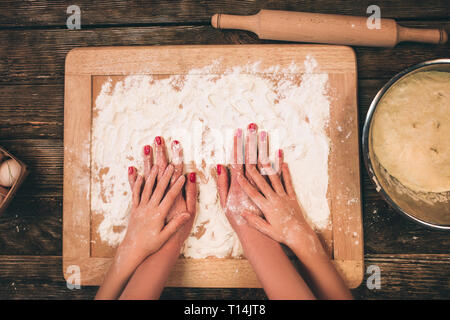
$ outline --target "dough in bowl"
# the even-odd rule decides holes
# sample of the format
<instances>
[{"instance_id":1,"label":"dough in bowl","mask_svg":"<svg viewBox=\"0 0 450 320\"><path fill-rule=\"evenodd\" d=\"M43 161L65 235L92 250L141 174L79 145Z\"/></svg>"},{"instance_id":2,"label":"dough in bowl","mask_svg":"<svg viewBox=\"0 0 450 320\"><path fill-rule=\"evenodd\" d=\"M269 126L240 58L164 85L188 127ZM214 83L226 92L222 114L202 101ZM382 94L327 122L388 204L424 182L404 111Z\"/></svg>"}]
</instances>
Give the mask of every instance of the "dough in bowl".
<instances>
[{"instance_id":1,"label":"dough in bowl","mask_svg":"<svg viewBox=\"0 0 450 320\"><path fill-rule=\"evenodd\" d=\"M450 191L450 73L437 71L426 71L416 73L406 77L393 86L380 101L374 116L372 132L373 150L381 165L394 177L407 188L417 192L445 192Z\"/></svg>"}]
</instances>

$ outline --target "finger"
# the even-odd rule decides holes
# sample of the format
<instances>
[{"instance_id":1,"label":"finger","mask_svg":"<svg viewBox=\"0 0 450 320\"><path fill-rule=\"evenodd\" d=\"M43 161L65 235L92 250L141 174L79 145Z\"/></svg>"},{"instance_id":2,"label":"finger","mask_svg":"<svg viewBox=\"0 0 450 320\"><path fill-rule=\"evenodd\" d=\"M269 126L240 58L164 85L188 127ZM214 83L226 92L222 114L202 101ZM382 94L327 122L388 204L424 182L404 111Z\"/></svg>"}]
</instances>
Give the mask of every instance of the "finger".
<instances>
[{"instance_id":1,"label":"finger","mask_svg":"<svg viewBox=\"0 0 450 320\"><path fill-rule=\"evenodd\" d=\"M287 163L283 163L281 167L283 180L284 182L285 189L288 195L292 197L295 197L296 195L292 180L292 179Z\"/></svg>"},{"instance_id":2,"label":"finger","mask_svg":"<svg viewBox=\"0 0 450 320\"><path fill-rule=\"evenodd\" d=\"M243 165L244 161L243 154L243 134L242 129L238 128L235 133L233 141L234 141L233 146L233 153L231 169L231 174L234 176L238 174L239 173L243 173Z\"/></svg>"},{"instance_id":3,"label":"finger","mask_svg":"<svg viewBox=\"0 0 450 320\"><path fill-rule=\"evenodd\" d=\"M183 173L183 151L180 144L178 140L173 140L171 145L172 155L172 160L171 162L174 166L174 171L170 184L172 186Z\"/></svg>"},{"instance_id":4,"label":"finger","mask_svg":"<svg viewBox=\"0 0 450 320\"><path fill-rule=\"evenodd\" d=\"M258 128L256 124L252 123L248 125L247 130L245 149L245 162L246 166L247 166L251 165L256 166L257 162L257 154L258 140L258 136L257 132ZM251 184L255 185L253 180L247 172L245 174L247 178Z\"/></svg>"},{"instance_id":5,"label":"finger","mask_svg":"<svg viewBox=\"0 0 450 320\"><path fill-rule=\"evenodd\" d=\"M159 235L160 238L163 245L174 233L175 233L188 221L190 217L190 213L182 213L172 218L169 222L162 230Z\"/></svg>"},{"instance_id":6,"label":"finger","mask_svg":"<svg viewBox=\"0 0 450 320\"><path fill-rule=\"evenodd\" d=\"M175 201L175 200L180 193L185 182L185 178L182 174L170 188L162 200L159 207L160 207L162 214L162 218L166 219L165 218L170 209Z\"/></svg>"},{"instance_id":7,"label":"finger","mask_svg":"<svg viewBox=\"0 0 450 320\"><path fill-rule=\"evenodd\" d=\"M133 190L134 189L134 185L137 178L137 171L135 167L131 166L129 167L128 168L128 179L131 190Z\"/></svg>"},{"instance_id":8,"label":"finger","mask_svg":"<svg viewBox=\"0 0 450 320\"><path fill-rule=\"evenodd\" d=\"M250 184L248 180L243 176L238 174L237 179L238 183L251 200L262 210L263 210L263 205L265 201L266 200L256 188Z\"/></svg>"},{"instance_id":9,"label":"finger","mask_svg":"<svg viewBox=\"0 0 450 320\"><path fill-rule=\"evenodd\" d=\"M160 180L168 164L168 162L166 152L166 148L164 139L160 136L156 136L154 141L155 153L155 165L159 167L159 171L157 179Z\"/></svg>"},{"instance_id":10,"label":"finger","mask_svg":"<svg viewBox=\"0 0 450 320\"><path fill-rule=\"evenodd\" d=\"M196 211L197 197L197 191L196 176L195 172L191 172L188 176L188 177L185 188L186 198L186 206L187 210L191 215L195 215Z\"/></svg>"},{"instance_id":11,"label":"finger","mask_svg":"<svg viewBox=\"0 0 450 320\"><path fill-rule=\"evenodd\" d=\"M168 165L161 178L157 182L156 188L155 189L150 200L150 204L153 205L159 205L161 200L163 197L166 189L168 185L174 170L174 169L173 165Z\"/></svg>"},{"instance_id":12,"label":"finger","mask_svg":"<svg viewBox=\"0 0 450 320\"><path fill-rule=\"evenodd\" d=\"M257 163L257 132L258 128L256 124L252 123L248 125L246 138L245 153L245 163L248 164L256 165Z\"/></svg>"},{"instance_id":13,"label":"finger","mask_svg":"<svg viewBox=\"0 0 450 320\"><path fill-rule=\"evenodd\" d=\"M150 171L149 175L145 180L145 184L144 189L142 193L140 203L144 204L148 203L151 196L158 172L158 169L155 165Z\"/></svg>"},{"instance_id":14,"label":"finger","mask_svg":"<svg viewBox=\"0 0 450 320\"><path fill-rule=\"evenodd\" d=\"M282 238L267 221L260 217L252 213L246 211L242 213L242 217L246 220L249 225L254 228L278 242L283 242Z\"/></svg>"},{"instance_id":15,"label":"finger","mask_svg":"<svg viewBox=\"0 0 450 320\"><path fill-rule=\"evenodd\" d=\"M264 166L266 165L270 165L270 163L268 154L268 135L266 131L262 131L259 133L258 146L258 165L260 169Z\"/></svg>"},{"instance_id":16,"label":"finger","mask_svg":"<svg viewBox=\"0 0 450 320\"><path fill-rule=\"evenodd\" d=\"M258 144L258 168L263 176L264 180L266 180L266 176L272 174L276 174L271 166L269 155L269 145L268 138L269 140L268 133L265 131L261 131L259 135Z\"/></svg>"},{"instance_id":17,"label":"finger","mask_svg":"<svg viewBox=\"0 0 450 320\"><path fill-rule=\"evenodd\" d=\"M279 175L278 175L276 170L270 170L272 171L268 176L272 186L276 193L280 195L285 195L286 193L283 186ZM281 148L277 153L276 159L278 159L275 161L279 163L280 154ZM282 157L282 152L281 155Z\"/></svg>"},{"instance_id":18,"label":"finger","mask_svg":"<svg viewBox=\"0 0 450 320\"><path fill-rule=\"evenodd\" d=\"M250 166L246 169L259 189L263 193L266 198L270 198L270 197L275 195L275 193L271 186L270 186L264 178L259 172L257 168L254 166Z\"/></svg>"},{"instance_id":19,"label":"finger","mask_svg":"<svg viewBox=\"0 0 450 320\"><path fill-rule=\"evenodd\" d=\"M150 145L146 145L143 149L144 169L144 178L146 179L149 177L151 168L153 163L153 151L151 146Z\"/></svg>"},{"instance_id":20,"label":"finger","mask_svg":"<svg viewBox=\"0 0 450 320\"><path fill-rule=\"evenodd\" d=\"M277 153L276 161L275 162L275 169L277 173L277 174L281 175L281 165L283 164L284 160L284 153L282 149L279 149Z\"/></svg>"},{"instance_id":21,"label":"finger","mask_svg":"<svg viewBox=\"0 0 450 320\"><path fill-rule=\"evenodd\" d=\"M144 180L142 175L138 175L138 176L134 185L133 188L132 203L133 207L137 207L139 205L141 196L141 191L142 185Z\"/></svg>"},{"instance_id":22,"label":"finger","mask_svg":"<svg viewBox=\"0 0 450 320\"><path fill-rule=\"evenodd\" d=\"M220 203L222 207L223 208L224 208L226 204L229 187L229 182L228 173L226 167L220 164L218 164L216 169L217 171L217 185Z\"/></svg>"}]
</instances>

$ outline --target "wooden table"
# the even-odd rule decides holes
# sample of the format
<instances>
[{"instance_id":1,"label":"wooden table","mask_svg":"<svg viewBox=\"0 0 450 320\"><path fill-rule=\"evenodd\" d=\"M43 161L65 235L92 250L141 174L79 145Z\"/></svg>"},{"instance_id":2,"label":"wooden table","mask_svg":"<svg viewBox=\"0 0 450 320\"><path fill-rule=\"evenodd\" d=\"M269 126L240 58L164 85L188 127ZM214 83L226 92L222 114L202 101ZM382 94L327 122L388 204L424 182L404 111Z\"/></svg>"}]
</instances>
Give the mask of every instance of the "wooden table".
<instances>
[{"instance_id":1,"label":"wooden table","mask_svg":"<svg viewBox=\"0 0 450 320\"><path fill-rule=\"evenodd\" d=\"M67 8L73 2L64 0L47 7L48 1L39 0L31 2L4 0L0 4L0 143L30 166L31 173L8 210L0 218L0 299L28 298L91 299L98 288L85 286L80 290L68 290L62 275L62 210L64 63L66 53L74 47L97 46L190 44L277 43L273 41L259 41L254 34L242 31L215 30L209 24L209 17L216 12L243 14L256 13L260 8L360 15L366 15L366 9L373 1L333 1L327 0L305 1L193 1L154 1L146 7L139 1L81 0L75 2L81 9L81 30L68 30L66 26ZM420 298L435 299L450 298L450 232L430 230L414 223L396 213L382 200L369 180L361 161L364 222L365 266L376 265L381 268L381 289L368 290L365 279L359 288L353 291L355 297L363 299L395 298L400 299ZM393 49L355 47L358 61L358 92L361 129L369 105L375 94L389 78L406 67L422 61L450 56L450 44L438 46L404 43ZM447 0L436 0L420 2L405 0L386 0L377 2L383 18L395 18L404 26L443 27L450 33L450 10ZM164 290L162 298L171 299L211 298L216 299L265 299L262 289L217 289L169 288Z\"/></svg>"}]
</instances>

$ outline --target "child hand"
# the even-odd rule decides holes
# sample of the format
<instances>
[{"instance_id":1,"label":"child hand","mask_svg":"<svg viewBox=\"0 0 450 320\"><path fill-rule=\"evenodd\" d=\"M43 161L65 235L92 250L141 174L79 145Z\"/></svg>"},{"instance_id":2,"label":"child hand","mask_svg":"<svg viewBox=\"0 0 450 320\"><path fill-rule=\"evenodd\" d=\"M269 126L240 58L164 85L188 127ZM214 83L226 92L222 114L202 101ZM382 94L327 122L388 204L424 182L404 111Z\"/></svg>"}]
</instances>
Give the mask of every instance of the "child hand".
<instances>
[{"instance_id":1,"label":"child hand","mask_svg":"<svg viewBox=\"0 0 450 320\"><path fill-rule=\"evenodd\" d=\"M196 210L197 195L196 176L195 172L192 172L187 175L187 180L185 186L185 190L186 200L183 196L182 192L179 193L170 209L165 222L167 223L180 214L187 212L191 214L189 219L180 229L177 233L176 239L181 244L186 240L190 233L194 222ZM149 145L145 146L143 150L144 172L144 177L147 178L153 165L158 168L158 175L157 179L161 179L162 174L168 165L168 160L166 146L164 138L158 136L155 138L153 148ZM183 150L179 141L173 140L171 144L172 164L174 167L174 171L169 185L172 186L175 182L183 173ZM137 177L137 173L129 176L129 181L132 189L133 185ZM153 164L153 149L155 150L155 160Z\"/></svg>"},{"instance_id":2,"label":"child hand","mask_svg":"<svg viewBox=\"0 0 450 320\"><path fill-rule=\"evenodd\" d=\"M141 261L149 255L155 252L176 232L188 221L191 216L189 212L180 213L175 217L166 225L165 220L173 204L180 193L185 181L185 177L181 174L169 189L166 195L164 195L166 189L174 173L174 166L170 165L161 173L158 166L152 167L146 179L139 174L133 184L132 207L129 218L127 233L122 243L119 248L119 254L123 253L136 259ZM130 167L129 174L133 176L134 167ZM157 175L161 175L157 182Z\"/></svg>"}]
</instances>

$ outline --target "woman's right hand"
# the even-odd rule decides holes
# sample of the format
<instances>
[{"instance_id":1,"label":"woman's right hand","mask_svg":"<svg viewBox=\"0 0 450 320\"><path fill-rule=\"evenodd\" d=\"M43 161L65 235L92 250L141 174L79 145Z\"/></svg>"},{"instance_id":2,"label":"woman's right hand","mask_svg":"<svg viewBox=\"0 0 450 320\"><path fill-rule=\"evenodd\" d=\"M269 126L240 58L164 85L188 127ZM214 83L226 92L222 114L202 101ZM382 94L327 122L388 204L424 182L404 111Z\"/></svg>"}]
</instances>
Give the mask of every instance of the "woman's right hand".
<instances>
[{"instance_id":1,"label":"woman's right hand","mask_svg":"<svg viewBox=\"0 0 450 320\"><path fill-rule=\"evenodd\" d=\"M242 129L237 129L234 135L233 158L230 170L230 179L228 175L227 169L224 165L220 164L217 165L217 183L220 202L230 223L235 231L239 231L239 229L242 225L247 224L242 215L245 212L250 215L260 216L262 213L241 187L237 180L238 176L244 176L244 170L243 139ZM250 144L256 148L257 140L257 126L251 123L247 131L246 150L249 150L249 146Z\"/></svg>"},{"instance_id":2,"label":"woman's right hand","mask_svg":"<svg viewBox=\"0 0 450 320\"><path fill-rule=\"evenodd\" d=\"M288 246L301 256L305 256L312 253L321 256L326 254L317 236L305 219L303 210L297 199L288 166L283 160L283 153L281 149L276 152L277 170L273 169L270 164L268 154L268 133L264 131L258 132L257 124L250 124L247 129L245 141L245 171L243 163L244 156L242 153L244 140L241 129L237 130L234 138L233 161L231 168L231 182L228 189L228 177L222 165L218 165L218 190L222 206L226 211L227 216L234 228L244 224L251 226L274 240ZM259 172L264 172L265 176Z\"/></svg>"},{"instance_id":3,"label":"woman's right hand","mask_svg":"<svg viewBox=\"0 0 450 320\"><path fill-rule=\"evenodd\" d=\"M241 187L263 213L265 218L244 213L243 216L250 225L273 239L286 245L295 251L300 258L313 254L326 257L326 253L313 229L309 225L305 219L304 214L295 192L292 180L287 163L283 163L281 159L281 177L274 172L268 174L270 182L270 185L255 167L246 169L254 184L244 177L238 177L237 181ZM280 152L280 158L282 158L282 152Z\"/></svg>"},{"instance_id":4,"label":"woman's right hand","mask_svg":"<svg viewBox=\"0 0 450 320\"><path fill-rule=\"evenodd\" d=\"M218 191L221 204L229 221L239 238L246 258L250 263L266 293L269 299L314 299L314 296L286 255L279 243L263 232L258 231L251 223L255 221L264 221L262 217L263 213L238 181L243 180L248 181L250 185L255 183L250 175L251 171L264 163L263 154L267 155L268 145L268 137L265 131L258 132L257 124L249 124L245 139L241 129L237 130L234 137L233 158L230 170L230 183L228 179L228 173L225 166L218 165L217 179ZM244 160L243 149L244 139L245 141L245 171L243 166ZM258 148L260 156L258 160Z\"/></svg>"}]
</instances>

